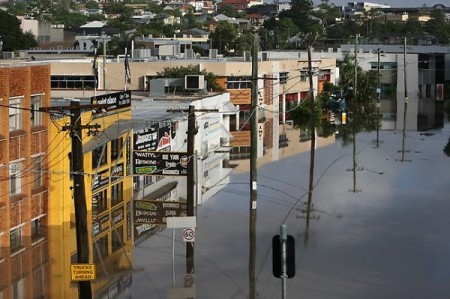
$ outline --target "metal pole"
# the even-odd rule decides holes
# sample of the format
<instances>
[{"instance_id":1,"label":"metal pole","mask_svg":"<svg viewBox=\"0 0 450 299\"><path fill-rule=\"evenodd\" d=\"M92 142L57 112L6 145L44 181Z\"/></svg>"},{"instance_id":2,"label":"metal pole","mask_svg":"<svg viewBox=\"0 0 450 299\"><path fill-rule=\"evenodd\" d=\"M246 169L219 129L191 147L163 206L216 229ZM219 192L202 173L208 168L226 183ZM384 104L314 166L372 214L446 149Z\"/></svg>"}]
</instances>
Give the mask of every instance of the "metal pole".
<instances>
[{"instance_id":1,"label":"metal pole","mask_svg":"<svg viewBox=\"0 0 450 299\"><path fill-rule=\"evenodd\" d=\"M175 274L175 247L174 249L175 243L175 229L172 229L172 275L173 285L174 289L176 285Z\"/></svg>"},{"instance_id":2,"label":"metal pole","mask_svg":"<svg viewBox=\"0 0 450 299\"><path fill-rule=\"evenodd\" d=\"M380 99L381 95L380 76L380 48L378 48L377 53L377 101L376 106L377 126L376 145L378 148L379 146L379 137L380 119L380 104L381 106Z\"/></svg>"},{"instance_id":3,"label":"metal pole","mask_svg":"<svg viewBox=\"0 0 450 299\"><path fill-rule=\"evenodd\" d=\"M356 118L356 111L357 99L358 67L358 42L359 34L356 34L355 39L355 50L354 48L355 53L354 82L354 91L352 120L352 126L353 148L353 192L356 192L356 127L355 129L356 123L355 124Z\"/></svg>"},{"instance_id":4,"label":"metal pole","mask_svg":"<svg viewBox=\"0 0 450 299\"><path fill-rule=\"evenodd\" d=\"M407 41L405 36L404 41L404 66L403 64L404 70L404 106L403 121L403 125L402 146L402 156L401 161L404 162L405 160L405 142L406 132L407 112L408 101L407 88L407 78L406 57L406 47Z\"/></svg>"},{"instance_id":5,"label":"metal pole","mask_svg":"<svg viewBox=\"0 0 450 299\"><path fill-rule=\"evenodd\" d=\"M251 145L250 168L250 211L249 236L250 240L249 259L249 299L256 299L256 235L257 203L257 166L258 120L258 108L257 104L258 100L258 62L259 40L259 36L256 31L254 34L252 60L252 86L251 109Z\"/></svg>"},{"instance_id":6,"label":"metal pole","mask_svg":"<svg viewBox=\"0 0 450 299\"><path fill-rule=\"evenodd\" d=\"M106 58L107 44L106 46L107 41L104 36L103 39L103 89L106 90Z\"/></svg>"},{"instance_id":7,"label":"metal pole","mask_svg":"<svg viewBox=\"0 0 450 299\"><path fill-rule=\"evenodd\" d=\"M280 230L281 260L281 269L282 289L282 299L286 299L287 294L287 285L286 287L287 280L287 231L286 226L287 225L283 224L280 226Z\"/></svg>"}]
</instances>

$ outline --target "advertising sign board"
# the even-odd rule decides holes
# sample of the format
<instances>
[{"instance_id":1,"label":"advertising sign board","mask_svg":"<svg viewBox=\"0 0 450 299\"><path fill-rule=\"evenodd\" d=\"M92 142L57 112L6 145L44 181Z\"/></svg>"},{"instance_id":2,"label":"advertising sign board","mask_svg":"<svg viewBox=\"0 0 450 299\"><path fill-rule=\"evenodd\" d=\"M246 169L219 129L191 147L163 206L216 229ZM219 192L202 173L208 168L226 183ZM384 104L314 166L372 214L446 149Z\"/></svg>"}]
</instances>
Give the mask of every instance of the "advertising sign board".
<instances>
[{"instance_id":1,"label":"advertising sign board","mask_svg":"<svg viewBox=\"0 0 450 299\"><path fill-rule=\"evenodd\" d=\"M180 176L187 176L187 168L189 159L186 152L170 152L148 151L133 151L133 174L157 175Z\"/></svg>"},{"instance_id":2,"label":"advertising sign board","mask_svg":"<svg viewBox=\"0 0 450 299\"><path fill-rule=\"evenodd\" d=\"M137 200L133 202L134 207L133 211L134 215L134 224L143 224L162 225L166 225L167 222L166 217L175 217L186 216L187 212L187 203L183 202L167 201L151 201Z\"/></svg>"}]
</instances>

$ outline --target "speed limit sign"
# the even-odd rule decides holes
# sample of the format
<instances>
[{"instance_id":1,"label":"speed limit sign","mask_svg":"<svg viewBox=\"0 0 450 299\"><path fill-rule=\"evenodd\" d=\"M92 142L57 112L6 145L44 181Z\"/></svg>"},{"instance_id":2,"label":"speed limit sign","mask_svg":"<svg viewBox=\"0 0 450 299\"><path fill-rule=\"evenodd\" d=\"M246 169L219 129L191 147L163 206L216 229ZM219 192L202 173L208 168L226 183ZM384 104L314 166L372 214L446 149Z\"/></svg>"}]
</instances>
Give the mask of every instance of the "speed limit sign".
<instances>
[{"instance_id":1,"label":"speed limit sign","mask_svg":"<svg viewBox=\"0 0 450 299\"><path fill-rule=\"evenodd\" d=\"M183 231L183 241L188 242L194 242L195 240L195 228L185 228Z\"/></svg>"}]
</instances>

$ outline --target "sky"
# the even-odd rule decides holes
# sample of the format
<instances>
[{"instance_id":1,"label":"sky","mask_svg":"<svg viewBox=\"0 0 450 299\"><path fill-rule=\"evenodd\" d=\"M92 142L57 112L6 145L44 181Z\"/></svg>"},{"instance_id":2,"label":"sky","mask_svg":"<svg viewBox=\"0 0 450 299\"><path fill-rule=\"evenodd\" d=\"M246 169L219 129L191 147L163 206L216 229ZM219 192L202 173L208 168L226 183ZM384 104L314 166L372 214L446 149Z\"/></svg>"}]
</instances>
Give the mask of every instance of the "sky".
<instances>
[{"instance_id":1,"label":"sky","mask_svg":"<svg viewBox=\"0 0 450 299\"><path fill-rule=\"evenodd\" d=\"M368 2L375 3L384 4L388 5L392 7L412 7L423 6L423 4L427 4L426 5L431 7L437 4L441 4L445 6L450 7L450 0L388 0L374 1L376 0L370 1L358 1L338 0L330 0L330 3L334 3L336 5L343 6L347 5L348 2ZM312 1L316 4L320 4L322 2L319 0L314 0Z\"/></svg>"}]
</instances>

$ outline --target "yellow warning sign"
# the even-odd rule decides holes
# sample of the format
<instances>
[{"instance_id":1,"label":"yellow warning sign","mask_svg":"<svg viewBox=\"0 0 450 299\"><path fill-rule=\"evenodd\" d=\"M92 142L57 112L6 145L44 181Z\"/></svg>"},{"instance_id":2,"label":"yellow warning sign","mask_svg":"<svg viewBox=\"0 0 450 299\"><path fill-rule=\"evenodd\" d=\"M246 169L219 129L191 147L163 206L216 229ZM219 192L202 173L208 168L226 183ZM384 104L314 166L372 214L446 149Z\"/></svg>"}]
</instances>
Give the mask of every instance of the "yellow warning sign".
<instances>
[{"instance_id":1,"label":"yellow warning sign","mask_svg":"<svg viewBox=\"0 0 450 299\"><path fill-rule=\"evenodd\" d=\"M95 265L96 264L72 264L71 267L71 275L72 281L85 281L94 280L96 276Z\"/></svg>"}]
</instances>

